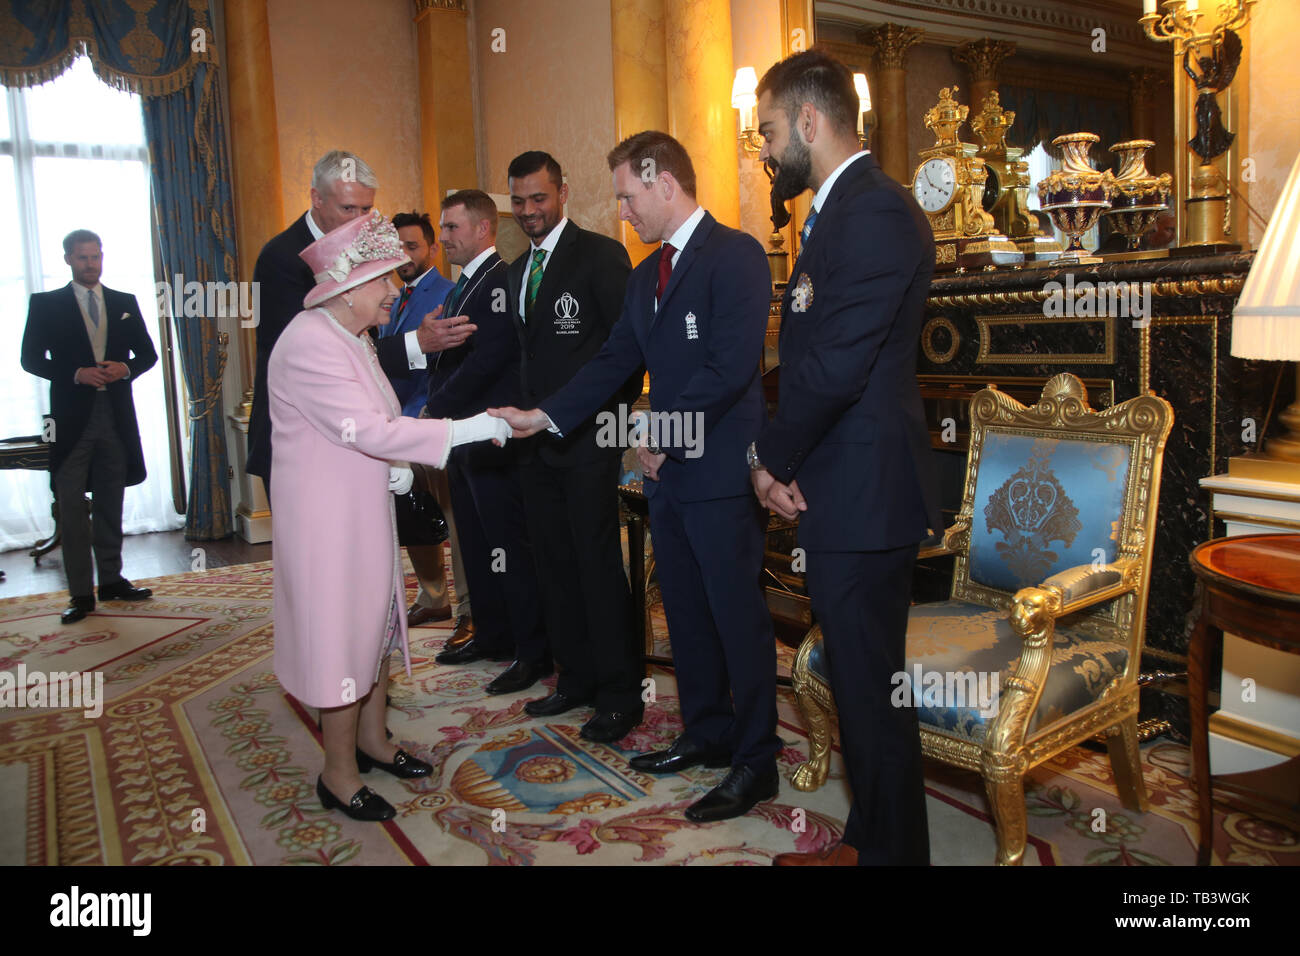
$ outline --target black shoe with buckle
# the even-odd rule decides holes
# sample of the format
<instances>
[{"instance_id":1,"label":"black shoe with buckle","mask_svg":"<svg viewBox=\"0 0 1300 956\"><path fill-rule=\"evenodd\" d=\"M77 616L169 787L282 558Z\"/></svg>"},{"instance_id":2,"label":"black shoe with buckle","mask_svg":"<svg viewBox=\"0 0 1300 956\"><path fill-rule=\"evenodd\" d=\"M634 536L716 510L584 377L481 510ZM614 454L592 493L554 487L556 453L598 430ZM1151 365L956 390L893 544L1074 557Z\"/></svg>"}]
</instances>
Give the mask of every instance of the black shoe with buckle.
<instances>
[{"instance_id":1,"label":"black shoe with buckle","mask_svg":"<svg viewBox=\"0 0 1300 956\"><path fill-rule=\"evenodd\" d=\"M383 798L367 787L362 787L346 803L333 795L323 784L323 778L318 777L316 792L324 808L328 810L337 809L341 810L350 818L365 822L379 822L394 819L396 810Z\"/></svg>"},{"instance_id":2,"label":"black shoe with buckle","mask_svg":"<svg viewBox=\"0 0 1300 956\"><path fill-rule=\"evenodd\" d=\"M392 763L384 763L364 753L361 749L357 747L356 758L359 772L367 773L374 768L378 768L398 778L407 779L426 777L432 773L431 765L412 756L401 748L397 750Z\"/></svg>"}]
</instances>

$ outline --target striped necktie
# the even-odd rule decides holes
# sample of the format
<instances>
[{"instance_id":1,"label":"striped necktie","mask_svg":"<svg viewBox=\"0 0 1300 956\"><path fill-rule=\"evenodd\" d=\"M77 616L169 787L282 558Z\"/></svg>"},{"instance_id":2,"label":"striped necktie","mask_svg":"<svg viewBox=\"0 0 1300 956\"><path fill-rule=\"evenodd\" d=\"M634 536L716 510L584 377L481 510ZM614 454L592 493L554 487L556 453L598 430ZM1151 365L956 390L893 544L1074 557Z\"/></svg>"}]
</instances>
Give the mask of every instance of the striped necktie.
<instances>
[{"instance_id":1,"label":"striped necktie","mask_svg":"<svg viewBox=\"0 0 1300 956\"><path fill-rule=\"evenodd\" d=\"M413 287L409 284L404 286L399 296L396 313L397 318L401 316L412 293Z\"/></svg>"},{"instance_id":2,"label":"striped necktie","mask_svg":"<svg viewBox=\"0 0 1300 956\"><path fill-rule=\"evenodd\" d=\"M812 207L801 232L801 245L807 243L811 233L818 214L817 208Z\"/></svg>"},{"instance_id":3,"label":"striped necktie","mask_svg":"<svg viewBox=\"0 0 1300 956\"><path fill-rule=\"evenodd\" d=\"M525 301L525 318L530 317L539 290L543 275L543 267L546 257L546 250L538 248L534 252L528 277Z\"/></svg>"}]
</instances>

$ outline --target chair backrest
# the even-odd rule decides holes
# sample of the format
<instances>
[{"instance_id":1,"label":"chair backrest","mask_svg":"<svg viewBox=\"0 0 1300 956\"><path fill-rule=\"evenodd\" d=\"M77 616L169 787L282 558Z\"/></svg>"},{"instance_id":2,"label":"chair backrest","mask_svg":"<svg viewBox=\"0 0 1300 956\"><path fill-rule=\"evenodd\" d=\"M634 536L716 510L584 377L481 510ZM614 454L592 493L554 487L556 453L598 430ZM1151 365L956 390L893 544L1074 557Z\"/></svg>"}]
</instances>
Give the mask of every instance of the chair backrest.
<instances>
[{"instance_id":1,"label":"chair backrest","mask_svg":"<svg viewBox=\"0 0 1300 956\"><path fill-rule=\"evenodd\" d=\"M952 597L994 607L1007 607L1018 589L1040 584L1050 576L1078 566L1110 564L1121 558L1140 559L1142 583L1139 612L1144 612L1163 450L1173 420L1169 403L1152 395L1140 396L1099 412L1088 407L1086 389L1076 376L1061 373L1047 382L1037 404L1028 408L993 387L978 392L970 402L971 435L963 502L958 521L969 525L968 542L956 560ZM1116 621L1115 608L1099 611L1101 618Z\"/></svg>"}]
</instances>

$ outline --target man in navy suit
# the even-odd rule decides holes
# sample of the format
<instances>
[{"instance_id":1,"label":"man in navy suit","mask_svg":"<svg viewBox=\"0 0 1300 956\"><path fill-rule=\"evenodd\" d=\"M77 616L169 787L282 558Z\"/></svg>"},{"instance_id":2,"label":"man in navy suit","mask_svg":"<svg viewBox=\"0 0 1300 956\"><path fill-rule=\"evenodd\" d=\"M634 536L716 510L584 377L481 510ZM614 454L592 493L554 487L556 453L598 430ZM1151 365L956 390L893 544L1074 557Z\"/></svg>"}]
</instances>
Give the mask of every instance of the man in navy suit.
<instances>
[{"instance_id":1,"label":"man in navy suit","mask_svg":"<svg viewBox=\"0 0 1300 956\"><path fill-rule=\"evenodd\" d=\"M272 456L267 374L270 355L281 333L303 308L303 299L316 284L313 274L299 253L314 241L343 224L371 211L378 182L371 168L356 155L335 149L323 156L314 167L310 192L311 208L263 246L254 265L253 281L258 289L256 323L257 357L252 408L249 421L247 473L262 477L269 500Z\"/></svg>"},{"instance_id":2,"label":"man in navy suit","mask_svg":"<svg viewBox=\"0 0 1300 956\"><path fill-rule=\"evenodd\" d=\"M649 438L637 451L643 466L658 573L670 634L685 731L669 749L632 758L632 767L648 773L673 773L694 766L731 767L723 781L685 811L693 823L738 817L778 793L774 636L759 584L766 516L751 496L744 449L758 436L765 415L758 371L770 296L770 276L763 248L753 237L717 223L695 200L695 175L687 151L668 134L649 130L626 139L607 156L621 215L645 242L663 242L659 252L642 261L629 278L622 314L599 353L566 386L532 410L498 409L522 438L546 428L565 434L580 425L644 363L651 377Z\"/></svg>"},{"instance_id":3,"label":"man in navy suit","mask_svg":"<svg viewBox=\"0 0 1300 956\"><path fill-rule=\"evenodd\" d=\"M428 352L440 351L428 330L440 323L425 322L427 316L440 314L442 304L454 285L437 270L434 258L438 249L436 233L427 213L398 212L391 221L410 261L395 270L403 283L400 294L393 296L388 324L377 327L376 352L407 417L419 417L425 405L428 391ZM407 550L421 590L407 614L408 628L446 619L453 616L445 577L444 551L441 545L407 545ZM456 627L449 642L457 646L467 642L471 634L469 591L461 559L445 469L430 469L416 464L417 482L435 496L447 520L457 587Z\"/></svg>"},{"instance_id":4,"label":"man in navy suit","mask_svg":"<svg viewBox=\"0 0 1300 956\"><path fill-rule=\"evenodd\" d=\"M772 190L780 201L814 190L802 247L783 298L779 408L747 455L758 500L787 518L799 518L798 541L807 554L806 581L815 615L821 623L853 801L842 843L819 854L782 854L777 864L929 864L929 848L918 724L914 709L891 707L892 675L905 671L905 644L912 571L919 542L940 525L930 442L916 378L916 351L935 259L932 229L909 192L884 174L873 156L860 149L856 129L859 101L848 68L821 52L807 51L772 66L758 86L762 157L777 164Z\"/></svg>"},{"instance_id":5,"label":"man in navy suit","mask_svg":"<svg viewBox=\"0 0 1300 956\"><path fill-rule=\"evenodd\" d=\"M50 438L50 467L61 520L62 550L71 600L61 619L66 625L80 620L95 607L91 560L92 548L98 573L100 600L142 600L151 597L150 589L135 587L121 575L122 515L125 487L141 483L147 475L132 396L132 383L158 359L135 296L101 286L102 245L98 234L78 229L64 238L65 262L71 267L72 281L62 289L32 295L21 350L21 365L27 372L50 381L50 403L53 434ZM93 521L88 517L85 492L93 495Z\"/></svg>"},{"instance_id":6,"label":"man in navy suit","mask_svg":"<svg viewBox=\"0 0 1300 956\"><path fill-rule=\"evenodd\" d=\"M513 443L504 448L482 442L453 449L446 470L469 586L476 598L473 638L460 647L445 649L434 658L440 663L459 664L484 659L497 661L526 660L548 674L550 665L545 632L542 627L535 568L515 468ZM439 237L449 261L462 267L462 274L441 308L439 323L466 317L476 329L460 347L442 350L430 360L427 415L436 418L462 418L483 412L487 407L514 404L520 395L519 346L510 305L505 264L494 248L498 213L491 197L479 190L461 190L443 199ZM489 682L487 693L500 691Z\"/></svg>"},{"instance_id":7,"label":"man in navy suit","mask_svg":"<svg viewBox=\"0 0 1300 956\"><path fill-rule=\"evenodd\" d=\"M581 730L583 738L612 743L628 734L642 719L643 650L634 633L632 604L620 541L618 483L623 450L617 442L600 442L595 413L562 438L546 434L520 443L517 454L548 635L559 674L555 692L524 707L531 716L554 716L588 704L596 710ZM513 215L531 241L529 248L508 269L515 326L520 338L523 403L533 406L563 386L599 351L621 313L631 263L624 246L609 237L583 229L563 215L568 192L559 163L546 152L530 151L517 156L509 166L508 177ZM641 391L641 369L601 409L617 413L618 402L630 406ZM516 688L529 686L536 676L520 663Z\"/></svg>"}]
</instances>

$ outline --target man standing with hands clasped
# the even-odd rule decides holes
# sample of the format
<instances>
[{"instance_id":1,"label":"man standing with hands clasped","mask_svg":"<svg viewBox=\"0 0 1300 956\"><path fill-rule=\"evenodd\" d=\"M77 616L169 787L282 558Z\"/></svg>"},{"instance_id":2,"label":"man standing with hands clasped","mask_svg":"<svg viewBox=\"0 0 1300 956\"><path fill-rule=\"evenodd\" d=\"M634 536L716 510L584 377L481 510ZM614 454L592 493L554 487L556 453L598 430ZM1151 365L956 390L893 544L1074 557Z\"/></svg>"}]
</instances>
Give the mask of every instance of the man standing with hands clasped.
<instances>
[{"instance_id":1,"label":"man standing with hands clasped","mask_svg":"<svg viewBox=\"0 0 1300 956\"><path fill-rule=\"evenodd\" d=\"M771 622L759 585L765 517L751 496L744 455L765 417L758 372L769 303L770 275L763 249L753 237L720 224L695 201L695 172L685 148L665 132L646 131L625 139L607 156L621 215L645 242L663 242L659 252L642 261L629 278L622 314L598 355L537 409L489 409L509 421L519 438L550 428L564 436L579 426L644 363L651 377L649 440L637 452L643 466L658 573L671 640L685 732L667 750L634 756L630 766L645 773L670 774L699 765L731 768L721 783L686 810L686 818L698 823L738 817L778 793L774 641Z\"/></svg>"},{"instance_id":2,"label":"man standing with hands clasped","mask_svg":"<svg viewBox=\"0 0 1300 956\"><path fill-rule=\"evenodd\" d=\"M873 156L861 150L855 129L859 104L849 69L823 53L808 50L774 65L759 83L758 119L765 144L760 155L778 166L772 188L781 201L811 188L815 194L803 233L803 244L784 297L780 341L781 370L778 411L747 453L757 499L787 518L799 517L798 541L807 554L806 586L823 633L853 801L842 843L819 854L782 854L777 865L929 864L929 848L917 711L890 706L891 675L905 670L905 645L912 572L918 545L940 523L929 436L916 379L916 352L935 256L931 227L910 194L882 172Z\"/></svg>"},{"instance_id":3,"label":"man standing with hands clasped","mask_svg":"<svg viewBox=\"0 0 1300 956\"><path fill-rule=\"evenodd\" d=\"M102 246L99 236L83 228L64 237L65 261L72 270L72 281L62 289L32 295L21 350L21 365L28 373L50 380L50 404L54 430L50 447L50 466L61 519L62 551L71 600L61 619L64 624L76 623L95 607L91 560L92 544L101 601L149 599L151 590L135 587L121 575L122 517L125 487L144 482L146 470L132 396L132 382L156 363L157 357L135 296L101 286ZM93 493L93 520L88 516L85 492Z\"/></svg>"}]
</instances>

